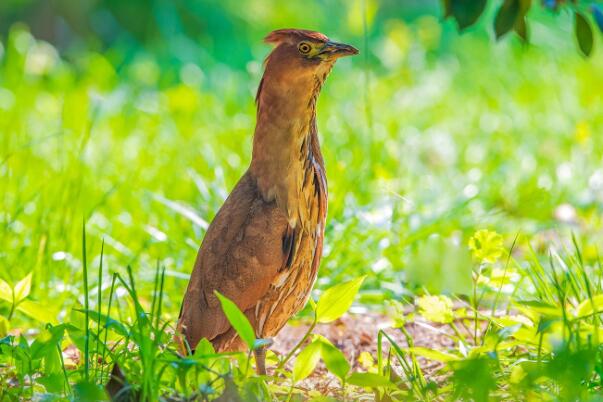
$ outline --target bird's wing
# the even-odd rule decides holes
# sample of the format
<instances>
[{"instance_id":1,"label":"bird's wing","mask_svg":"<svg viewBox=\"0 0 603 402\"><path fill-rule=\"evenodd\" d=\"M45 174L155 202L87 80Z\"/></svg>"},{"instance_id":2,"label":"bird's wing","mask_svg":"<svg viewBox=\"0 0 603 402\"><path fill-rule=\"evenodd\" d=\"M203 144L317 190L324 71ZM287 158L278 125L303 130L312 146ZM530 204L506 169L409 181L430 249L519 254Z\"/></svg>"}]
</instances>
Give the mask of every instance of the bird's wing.
<instances>
[{"instance_id":1,"label":"bird's wing","mask_svg":"<svg viewBox=\"0 0 603 402\"><path fill-rule=\"evenodd\" d=\"M263 200L251 176L247 173L243 176L214 219L208 230L201 246L183 303L179 326L193 348L202 337L211 340L228 331L231 327L222 311L218 300L214 294L215 289L235 302L242 312L252 308L266 293L277 274L291 261L295 232L290 228L285 214L277 208L275 202L267 202Z\"/></svg>"}]
</instances>

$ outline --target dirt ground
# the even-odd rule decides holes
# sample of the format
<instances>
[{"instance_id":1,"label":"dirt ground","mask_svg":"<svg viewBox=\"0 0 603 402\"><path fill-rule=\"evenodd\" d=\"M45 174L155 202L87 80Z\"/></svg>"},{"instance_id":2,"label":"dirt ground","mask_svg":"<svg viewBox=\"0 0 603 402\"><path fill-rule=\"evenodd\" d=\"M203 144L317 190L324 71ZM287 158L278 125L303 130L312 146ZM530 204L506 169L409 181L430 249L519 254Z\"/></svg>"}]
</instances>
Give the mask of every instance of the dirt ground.
<instances>
[{"instance_id":1,"label":"dirt ground","mask_svg":"<svg viewBox=\"0 0 603 402\"><path fill-rule=\"evenodd\" d=\"M366 367L359 361L359 357L362 352L368 352L376 361L377 353L377 337L379 330L383 329L401 348L408 347L405 337L399 329L391 328L391 321L388 317L381 314L368 312L360 314L346 314L340 319L328 324L319 324L313 332L324 336L344 352L352 366L352 370L367 371ZM413 323L409 323L405 327L413 338L416 346L427 347L445 351L454 345L449 327L439 326L418 319ZM336 377L329 373L321 362L314 373L306 380L300 384L300 388L308 390L315 390L325 394L336 394L341 386ZM288 324L278 335L271 349L278 354L285 354L293 348L303 337L310 324L302 324L296 325ZM438 382L439 371L442 367L441 363L419 358L419 363L427 378ZM384 340L384 351L389 350L389 342ZM293 360L287 364L292 369Z\"/></svg>"}]
</instances>

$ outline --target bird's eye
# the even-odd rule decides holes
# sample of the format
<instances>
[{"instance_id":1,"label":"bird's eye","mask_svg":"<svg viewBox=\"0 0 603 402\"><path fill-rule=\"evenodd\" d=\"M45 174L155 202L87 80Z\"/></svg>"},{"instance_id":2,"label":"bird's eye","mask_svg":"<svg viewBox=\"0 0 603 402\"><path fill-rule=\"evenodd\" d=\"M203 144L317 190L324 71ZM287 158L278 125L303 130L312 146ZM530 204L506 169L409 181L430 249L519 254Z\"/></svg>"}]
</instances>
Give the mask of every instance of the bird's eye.
<instances>
[{"instance_id":1,"label":"bird's eye","mask_svg":"<svg viewBox=\"0 0 603 402\"><path fill-rule=\"evenodd\" d=\"M299 51L303 54L307 54L311 51L311 47L308 43L304 42L301 42L298 47Z\"/></svg>"}]
</instances>

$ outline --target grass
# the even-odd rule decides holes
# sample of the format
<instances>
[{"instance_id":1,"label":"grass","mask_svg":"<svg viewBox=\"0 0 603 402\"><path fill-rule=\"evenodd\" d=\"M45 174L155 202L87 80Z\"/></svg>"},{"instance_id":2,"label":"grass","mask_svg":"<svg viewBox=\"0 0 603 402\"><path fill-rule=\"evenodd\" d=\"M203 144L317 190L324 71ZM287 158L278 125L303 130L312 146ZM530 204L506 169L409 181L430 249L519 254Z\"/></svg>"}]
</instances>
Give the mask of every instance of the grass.
<instances>
[{"instance_id":1,"label":"grass","mask_svg":"<svg viewBox=\"0 0 603 402\"><path fill-rule=\"evenodd\" d=\"M51 46L37 41L18 26L4 42L0 70L0 267L0 352L0 399L99 399L114 362L124 371L127 395L144 400L163 398L210 400L223 393L240 394L244 400L299 399L307 396L298 384L320 358L340 381L332 396L340 399L377 398L381 400L498 399L587 400L601 391L601 265L603 180L602 97L602 52L586 63L571 50L544 45L521 50L510 42L493 45L474 35L450 38L434 18L425 18L414 24L390 23L371 41L366 63L347 59L336 66L320 97L318 118L329 181L329 216L324 257L314 296L328 295L333 285L366 276L356 303L391 316L392 328L381 331L374 365L359 373L328 339L311 335L294 362L265 379L254 377L248 354L219 355L205 342L192 357L178 357L170 337L188 275L207 225L248 163L254 122L253 95L261 68L254 60L246 72L234 69L199 70L188 65L188 80L160 82L153 58L145 54L118 70L101 54L85 51L74 61L61 60ZM445 332L455 342L452 348L415 346L412 328L425 321ZM422 366L429 359L443 363L438 373L423 371ZM552 33L536 25L536 42ZM310 305L299 319L314 317ZM366 94L348 82L365 83ZM79 360L62 352L77 349Z\"/></svg>"}]
</instances>

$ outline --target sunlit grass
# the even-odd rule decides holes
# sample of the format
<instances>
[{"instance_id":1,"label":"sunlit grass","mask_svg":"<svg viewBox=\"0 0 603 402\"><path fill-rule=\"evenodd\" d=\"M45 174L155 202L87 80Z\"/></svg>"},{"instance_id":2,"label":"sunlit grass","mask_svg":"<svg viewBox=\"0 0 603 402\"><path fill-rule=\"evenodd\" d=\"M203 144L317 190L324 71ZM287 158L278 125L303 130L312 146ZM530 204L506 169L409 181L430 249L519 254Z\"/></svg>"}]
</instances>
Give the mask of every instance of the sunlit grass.
<instances>
[{"instance_id":1,"label":"sunlit grass","mask_svg":"<svg viewBox=\"0 0 603 402\"><path fill-rule=\"evenodd\" d=\"M329 215L324 254L316 293L345 280L367 275L358 301L382 312L386 300L401 300L420 293L458 293L464 310L453 316L474 332L453 331L460 349L453 351L456 360L476 357L453 367L454 381L462 386L467 370L519 379L501 394L517 396L520 385L550 392L554 387L538 382L543 374L562 382L562 371L548 373L530 364L544 360L561 362L583 357L586 366L601 364L581 355L584 345L599 348L600 261L603 191L603 96L603 58L600 53L586 63L573 53L555 54L546 48L518 49L508 44L494 46L472 36L457 39L451 50L441 50L437 21L428 19L417 25L391 24L372 45L368 72L361 61L346 60L335 68L320 97L318 119L329 184ZM255 59L246 71L224 68L217 73L186 65L177 83L159 83L161 68L149 57L137 58L126 72L118 71L99 53L82 54L79 64L62 60L50 45L36 41L23 29L15 29L5 43L0 69L0 276L10 288L32 272L29 312L2 298L0 311L13 331L42 330L45 322L73 324L64 330L78 347L88 344L88 354L121 359L105 346L117 341L128 357L121 327L109 337L96 324L111 302L111 316L128 327L128 338L140 352L125 370L145 376L138 389L151 399L167 389L187 394L191 384L222 380L228 364L223 357L196 357L194 361L178 360L168 347L169 328L176 317L192 264L208 223L249 163L255 112L253 98L261 68ZM468 243L475 231L486 228L503 234L503 249L510 250L519 232L520 238L508 262L501 256L485 262L471 259ZM435 396L416 361L422 350L400 350L398 354L406 395L428 399ZM512 337L517 344L506 343L501 366L488 372L491 362L482 360L489 342L505 342ZM81 374L106 379L107 369L93 365ZM208 361L218 365L220 375L209 371L192 378L189 370L201 371ZM153 376L162 365L170 366L163 383L152 384ZM583 396L584 388L565 387L568 398ZM392 369L384 356L379 355L379 369L388 375ZM493 339L477 333L478 324L493 330ZM241 378L249 378L248 364L238 364ZM86 224L85 250L82 241L82 221ZM84 267L86 261L88 288L84 290ZM516 327L529 318L532 327ZM495 316L499 308L508 314L502 318ZM556 341L560 352L551 356ZM598 390L595 379L587 385ZM522 312L520 319L509 311Z\"/></svg>"}]
</instances>

